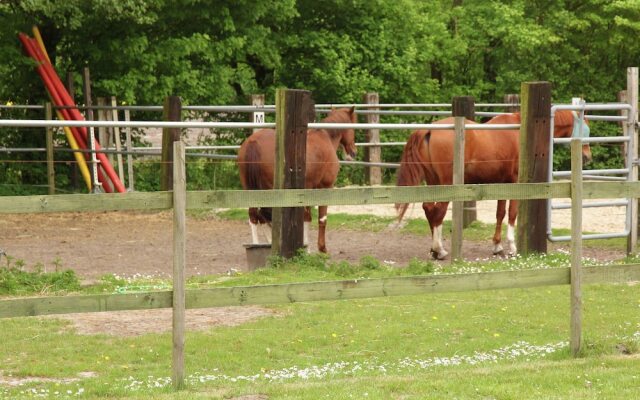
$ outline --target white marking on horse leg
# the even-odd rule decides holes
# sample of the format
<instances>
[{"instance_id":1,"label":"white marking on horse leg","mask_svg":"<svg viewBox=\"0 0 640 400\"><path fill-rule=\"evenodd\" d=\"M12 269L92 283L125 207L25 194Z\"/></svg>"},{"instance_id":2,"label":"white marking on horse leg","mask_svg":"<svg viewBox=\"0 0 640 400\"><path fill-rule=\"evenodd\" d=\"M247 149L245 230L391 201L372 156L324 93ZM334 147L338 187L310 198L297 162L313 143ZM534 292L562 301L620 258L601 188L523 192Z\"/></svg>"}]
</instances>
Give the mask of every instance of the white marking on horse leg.
<instances>
[{"instance_id":1,"label":"white marking on horse leg","mask_svg":"<svg viewBox=\"0 0 640 400\"><path fill-rule=\"evenodd\" d=\"M442 241L442 225L441 225L433 229L432 251L436 256L436 258L440 260L445 258L449 254L444 248Z\"/></svg>"},{"instance_id":2,"label":"white marking on horse leg","mask_svg":"<svg viewBox=\"0 0 640 400\"><path fill-rule=\"evenodd\" d=\"M249 222L250 228L251 230L252 244L259 244L258 230L258 226L250 221Z\"/></svg>"},{"instance_id":3,"label":"white marking on horse leg","mask_svg":"<svg viewBox=\"0 0 640 400\"><path fill-rule=\"evenodd\" d=\"M303 245L308 247L309 243L309 238L310 222L306 221L304 221L303 230Z\"/></svg>"},{"instance_id":4,"label":"white marking on horse leg","mask_svg":"<svg viewBox=\"0 0 640 400\"><path fill-rule=\"evenodd\" d=\"M269 244L273 243L272 242L272 234L271 225L269 224L259 224L259 227L261 232L261 236L265 238L265 242Z\"/></svg>"},{"instance_id":5,"label":"white marking on horse leg","mask_svg":"<svg viewBox=\"0 0 640 400\"><path fill-rule=\"evenodd\" d=\"M322 223L326 223L327 221L327 217L326 215L324 216L320 218L319 217L319 222Z\"/></svg>"},{"instance_id":6,"label":"white marking on horse leg","mask_svg":"<svg viewBox=\"0 0 640 400\"><path fill-rule=\"evenodd\" d=\"M503 252L503 247L501 243L497 243L495 244L494 245L493 254L499 254Z\"/></svg>"},{"instance_id":7,"label":"white marking on horse leg","mask_svg":"<svg viewBox=\"0 0 640 400\"><path fill-rule=\"evenodd\" d=\"M507 233L507 242L509 246L509 254L512 255L516 255L517 251L515 243L515 229L514 225L509 224L508 226Z\"/></svg>"}]
</instances>

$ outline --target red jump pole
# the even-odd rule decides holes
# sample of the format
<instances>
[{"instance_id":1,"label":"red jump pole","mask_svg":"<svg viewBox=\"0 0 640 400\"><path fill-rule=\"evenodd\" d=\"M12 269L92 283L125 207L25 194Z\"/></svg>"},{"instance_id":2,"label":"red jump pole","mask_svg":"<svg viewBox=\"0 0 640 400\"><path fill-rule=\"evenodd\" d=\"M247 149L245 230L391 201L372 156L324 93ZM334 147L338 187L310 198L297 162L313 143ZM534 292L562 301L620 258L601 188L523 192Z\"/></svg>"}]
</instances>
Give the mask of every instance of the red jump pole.
<instances>
[{"instance_id":1,"label":"red jump pole","mask_svg":"<svg viewBox=\"0 0 640 400\"><path fill-rule=\"evenodd\" d=\"M52 73L46 69L46 64L43 60L38 58L38 54L36 53L37 45L34 41L24 34L19 34L19 38L23 44L28 55L37 62L36 70L42 79L46 89L51 97L54 104L57 106L63 105L60 95L52 84L50 73ZM70 127L71 132L80 148L86 149L86 143L80 131L75 127ZM100 169L98 169L98 178L103 184L105 191L109 193L113 191L106 178ZM70 114L68 109L61 109L60 112L65 120L73 120L73 118ZM85 160L89 155L84 154Z\"/></svg>"},{"instance_id":2,"label":"red jump pole","mask_svg":"<svg viewBox=\"0 0 640 400\"><path fill-rule=\"evenodd\" d=\"M23 44L29 56L38 62L37 70L56 105L61 106L76 106L69 95L57 74L50 63L46 62L45 57L35 41L24 34L20 33L19 38ZM118 192L124 192L126 191L119 178L108 161L107 157L102 153L98 153L97 156L100 161L100 165ZM87 129L83 127L71 127L72 132L79 146L86 149ZM62 109L61 112L65 119L83 121L85 117L76 109ZM98 178L103 184L103 188L108 192L112 191L107 178L98 168ZM96 142L96 150L100 150L100 146Z\"/></svg>"}]
</instances>

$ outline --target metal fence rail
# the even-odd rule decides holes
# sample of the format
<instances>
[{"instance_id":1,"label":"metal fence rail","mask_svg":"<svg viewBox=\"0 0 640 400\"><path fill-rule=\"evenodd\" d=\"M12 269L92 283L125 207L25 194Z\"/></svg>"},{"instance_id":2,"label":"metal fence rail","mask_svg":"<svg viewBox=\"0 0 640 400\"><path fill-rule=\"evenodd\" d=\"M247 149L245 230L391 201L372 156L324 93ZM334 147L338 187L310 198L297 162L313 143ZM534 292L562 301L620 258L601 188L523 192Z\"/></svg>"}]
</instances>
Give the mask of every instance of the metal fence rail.
<instances>
[{"instance_id":1,"label":"metal fence rail","mask_svg":"<svg viewBox=\"0 0 640 400\"><path fill-rule=\"evenodd\" d=\"M581 120L585 119L614 122L628 121L628 117L622 116L585 116L585 111L631 111L631 105L624 103L589 104L582 102L572 105L556 105L551 108L551 141L549 159L549 183L556 178L571 178L571 171L553 171L553 154L554 144L567 144L571 142L571 138L553 138L554 116L557 110L567 110L576 112ZM630 198L623 200L603 201L592 203L584 203L581 207L625 207L625 228L620 232L597 234L583 234L581 238L585 240L594 239L603 239L628 237L631 231L631 217L632 203ZM583 179L603 181L631 181L632 163L631 155L629 152L625 158L625 168L582 170ZM550 242L571 241L571 235L553 235L552 228L552 210L571 209L571 204L554 202L551 198L547 204L547 237ZM596 137L582 138L582 143L628 143L627 147L630 151L634 137L630 136L606 137Z\"/></svg>"}]
</instances>

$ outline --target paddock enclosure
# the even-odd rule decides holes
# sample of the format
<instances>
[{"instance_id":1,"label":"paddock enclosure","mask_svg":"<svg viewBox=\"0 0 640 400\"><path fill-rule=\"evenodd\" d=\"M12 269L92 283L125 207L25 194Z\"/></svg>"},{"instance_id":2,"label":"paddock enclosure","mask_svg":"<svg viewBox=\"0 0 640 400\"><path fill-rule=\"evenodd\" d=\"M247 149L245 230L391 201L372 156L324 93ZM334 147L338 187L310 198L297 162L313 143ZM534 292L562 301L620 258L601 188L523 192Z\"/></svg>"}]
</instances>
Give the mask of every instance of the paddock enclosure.
<instances>
[{"instance_id":1,"label":"paddock enclosure","mask_svg":"<svg viewBox=\"0 0 640 400\"><path fill-rule=\"evenodd\" d=\"M8 317L79 312L165 308L174 307L174 385L179 388L184 377L184 309L234 305L264 304L337 299L361 298L426 293L556 285L571 285L571 350L576 355L581 343L580 311L582 302L580 291L581 283L636 281L640 279L640 268L636 265L612 265L582 268L582 199L637 199L640 189L637 179L637 164L624 181L605 181L583 180L580 150L585 138L575 138L570 141L572 152L571 182L525 182L516 184L456 185L437 187L387 187L377 186L326 190L278 189L267 191L237 191L233 190L187 191L185 179L185 145L178 140L173 144L172 167L172 191L128 193L0 197L0 209L3 214L30 213L45 215L60 212L99 212L96 217L101 227L100 216L109 217L111 211L145 211L172 210L173 230L166 226L162 237L165 247L172 247L171 254L174 284L173 290L135 294L76 296L8 299L0 301L0 317ZM409 203L432 201L452 201L459 205L464 201L479 200L494 200L510 198L526 201L560 198L571 201L572 217L571 241L572 267L530 271L513 271L473 274L428 276L347 281L306 283L250 287L184 290L185 269L189 264L189 243L193 240L204 240L205 229L197 238L189 236L186 210L214 209L221 208L328 206ZM523 84L521 135L526 135L550 122L532 112L536 101L528 97L529 84ZM79 122L25 121L24 126L106 126L117 124L86 121ZM183 128L188 126L217 127L216 123L196 123L166 122L145 124L166 128ZM637 124L637 106L631 106L627 111L627 128L634 131ZM384 124L345 124L357 129L388 129ZM105 237L103 243L114 264L118 264L115 248ZM523 212L521 216L526 230L536 214ZM238 128L270 127L272 125L239 123ZM419 238L422 245L414 246L426 255L426 238ZM126 250L140 253L140 243L132 243ZM459 207L454 209L454 219L462 220ZM418 129L428 124L409 124L408 129ZM635 139L630 139L629 149L638 148ZM338 230L329 228L328 235L329 241ZM214 239L209 240L213 252L218 245ZM20 126L20 121L6 122L9 126ZM520 154L536 154L529 147ZM224 228L230 233L241 228ZM385 233L383 241L389 241L389 233ZM79 242L77 252L84 253ZM311 122L308 127L322 127ZM214 225L220 221L203 221Z\"/></svg>"}]
</instances>

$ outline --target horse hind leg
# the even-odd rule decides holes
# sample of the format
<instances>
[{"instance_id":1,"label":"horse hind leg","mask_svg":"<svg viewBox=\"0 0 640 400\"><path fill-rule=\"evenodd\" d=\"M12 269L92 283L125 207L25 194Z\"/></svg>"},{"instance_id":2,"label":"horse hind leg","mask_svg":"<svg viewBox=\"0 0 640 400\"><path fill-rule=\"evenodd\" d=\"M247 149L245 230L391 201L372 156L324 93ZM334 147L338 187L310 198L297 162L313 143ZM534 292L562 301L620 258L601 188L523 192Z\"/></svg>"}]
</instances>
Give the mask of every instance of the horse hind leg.
<instances>
[{"instance_id":1,"label":"horse hind leg","mask_svg":"<svg viewBox=\"0 0 640 400\"><path fill-rule=\"evenodd\" d=\"M443 229L442 225L446 212L448 206L448 202L440 202L438 203L423 203L423 209L430 226L432 234L431 254L434 259L443 260L449 253L444 249L443 240Z\"/></svg>"},{"instance_id":2,"label":"horse hind leg","mask_svg":"<svg viewBox=\"0 0 640 400\"><path fill-rule=\"evenodd\" d=\"M305 207L304 209L303 222L303 246L306 246L307 252L311 251L309 249L309 236L311 219L311 211L310 207Z\"/></svg>"},{"instance_id":3,"label":"horse hind leg","mask_svg":"<svg viewBox=\"0 0 640 400\"><path fill-rule=\"evenodd\" d=\"M506 200L498 200L497 204L496 217L496 223L495 230L493 238L493 255L500 255L504 254L504 249L501 242L502 229L502 225L504 218L506 214Z\"/></svg>"},{"instance_id":4,"label":"horse hind leg","mask_svg":"<svg viewBox=\"0 0 640 400\"><path fill-rule=\"evenodd\" d=\"M258 244L260 243L259 239L258 230L259 223L258 210L255 208L249 208L248 215L249 213L249 222L252 240L252 244Z\"/></svg>"},{"instance_id":5,"label":"horse hind leg","mask_svg":"<svg viewBox=\"0 0 640 400\"><path fill-rule=\"evenodd\" d=\"M256 208L249 208L249 222L251 233L252 240L252 244L261 244L260 236L264 237L265 243L272 243L272 237L271 232L270 213L267 211L266 213L260 209Z\"/></svg>"},{"instance_id":6,"label":"horse hind leg","mask_svg":"<svg viewBox=\"0 0 640 400\"><path fill-rule=\"evenodd\" d=\"M327 217L327 212L328 206L318 206L318 249L320 252L327 253L325 234L326 233Z\"/></svg>"},{"instance_id":7,"label":"horse hind leg","mask_svg":"<svg viewBox=\"0 0 640 400\"><path fill-rule=\"evenodd\" d=\"M517 217L518 209L518 200L510 200L509 205L509 213L507 235L507 243L509 247L509 255L514 256L517 254L517 250L515 240L515 225Z\"/></svg>"}]
</instances>

